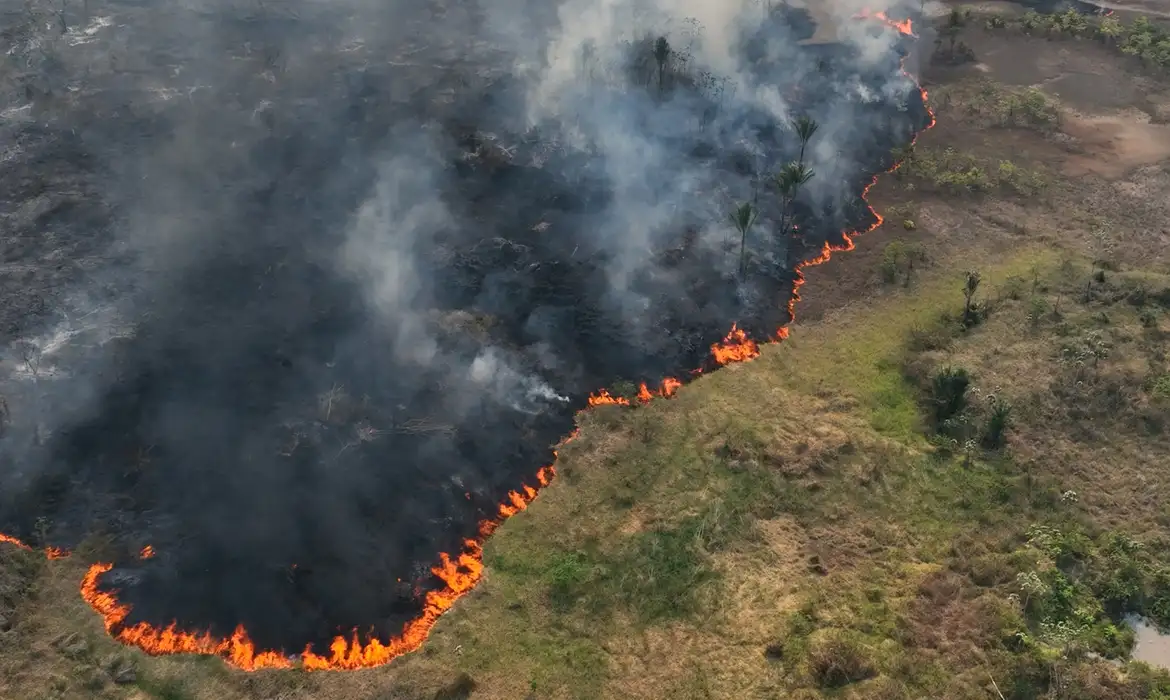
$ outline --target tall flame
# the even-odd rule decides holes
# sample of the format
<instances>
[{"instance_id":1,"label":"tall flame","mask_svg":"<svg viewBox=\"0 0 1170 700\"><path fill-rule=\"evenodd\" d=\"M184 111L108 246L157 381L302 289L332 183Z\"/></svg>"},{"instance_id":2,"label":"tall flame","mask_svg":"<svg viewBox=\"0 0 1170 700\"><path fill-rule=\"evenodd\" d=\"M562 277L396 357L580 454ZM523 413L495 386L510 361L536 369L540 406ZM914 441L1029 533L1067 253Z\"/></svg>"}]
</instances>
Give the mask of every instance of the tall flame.
<instances>
[{"instance_id":1,"label":"tall flame","mask_svg":"<svg viewBox=\"0 0 1170 700\"><path fill-rule=\"evenodd\" d=\"M721 341L711 346L711 356L715 363L719 365L748 361L757 357L760 353L758 345L754 340L750 339L744 331L738 328L738 324L733 324L727 336Z\"/></svg>"},{"instance_id":2,"label":"tall flame","mask_svg":"<svg viewBox=\"0 0 1170 700\"><path fill-rule=\"evenodd\" d=\"M257 649L242 626L238 626L229 638L216 638L208 632L194 633L179 630L175 622L161 629L143 621L129 626L125 624L132 608L118 600L115 592L99 590L99 579L114 567L108 563L91 564L80 584L81 597L102 617L107 633L122 643L138 647L151 655L187 653L219 656L231 665L246 671L292 667L299 664L307 670L349 670L379 666L420 647L441 615L478 584L484 574L483 543L508 518L526 508L555 476L555 462L536 471L536 486L525 485L509 493L493 517L479 522L476 537L464 540L462 551L454 556L443 552L431 572L445 585L425 594L420 615L404 625L400 634L386 642L374 639L364 642L356 634L334 637L327 654L318 654L307 647L299 654ZM884 219L866 203L875 223L863 231L843 232L844 244L825 244L819 255L796 266L793 292L787 307L790 321L795 319L795 305L800 300L799 289L806 281L802 270L828 261L833 253L854 249L853 237L879 227ZM711 346L712 360L718 365L749 360L759 355L759 345L734 324L725 339ZM643 404L655 397L672 397L682 384L678 379L667 378L654 390L641 383L636 399ZM588 405L630 405L629 399L612 396L604 389L589 397ZM861 15L884 22L912 37L910 20L892 21L882 13ZM0 534L0 541L29 551L33 548L11 536ZM780 328L767 342L779 342L789 337L789 325ZM69 556L67 551L51 547L44 549L49 559ZM154 556L154 549L148 545L139 553L142 560ZM863 202L877 179L877 175L862 191ZM935 114L928 109L928 129L936 124ZM576 431L560 443L564 445L577 436ZM925 105L928 93L919 87ZM887 172L895 170L901 163L895 163Z\"/></svg>"}]
</instances>

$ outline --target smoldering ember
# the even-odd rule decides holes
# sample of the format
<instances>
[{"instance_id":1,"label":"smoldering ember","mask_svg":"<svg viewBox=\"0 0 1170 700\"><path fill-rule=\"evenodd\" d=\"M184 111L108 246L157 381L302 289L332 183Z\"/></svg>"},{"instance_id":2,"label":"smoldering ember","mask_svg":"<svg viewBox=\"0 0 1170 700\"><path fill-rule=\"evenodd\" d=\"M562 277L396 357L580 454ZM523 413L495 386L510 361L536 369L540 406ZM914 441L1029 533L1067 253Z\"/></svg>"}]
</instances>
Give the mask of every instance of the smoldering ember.
<instances>
[{"instance_id":1,"label":"smoldering ember","mask_svg":"<svg viewBox=\"0 0 1170 700\"><path fill-rule=\"evenodd\" d=\"M15 257L61 261L31 269L3 303L3 434L0 438L0 532L29 546L70 550L95 533L105 557L82 585L113 635L151 651L215 652L246 668L284 664L307 647L337 667L380 663L418 645L432 621L479 576L479 543L502 517L526 504L550 476L554 445L566 437L591 395L629 402L734 358L787 325L800 265L875 223L862 192L931 119L913 74L913 9L838 3L816 21L801 7L743 2L414 4L353 1L272 4L218 0L162 7L121 0L40 17L13 11L2 19L14 88L4 97L2 194Z\"/></svg>"}]
</instances>

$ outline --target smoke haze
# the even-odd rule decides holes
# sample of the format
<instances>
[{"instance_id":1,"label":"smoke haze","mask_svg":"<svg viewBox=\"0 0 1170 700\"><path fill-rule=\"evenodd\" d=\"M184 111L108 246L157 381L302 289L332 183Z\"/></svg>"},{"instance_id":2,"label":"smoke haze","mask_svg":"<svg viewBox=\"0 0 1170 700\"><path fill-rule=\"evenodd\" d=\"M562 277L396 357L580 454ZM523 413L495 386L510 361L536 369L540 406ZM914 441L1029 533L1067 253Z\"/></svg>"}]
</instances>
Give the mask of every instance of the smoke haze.
<instances>
[{"instance_id":1,"label":"smoke haze","mask_svg":"<svg viewBox=\"0 0 1170 700\"><path fill-rule=\"evenodd\" d=\"M264 648L297 650L356 627L387 639L416 613L439 552L457 551L509 491L531 481L592 391L621 382L657 381L698 366L734 321L762 337L783 324L796 261L865 222L861 188L925 120L920 95L899 66L904 39L881 24L854 21L859 11L895 10L839 0L812 8L817 19L836 26L837 42L807 41L816 27L805 10L750 2L569 0L557 5L519 0L446 5L357 0L98 2L56 16L47 4L28 14L15 0L0 0L5 56L0 126L4 263L0 392L7 404L0 440L0 532L70 547L94 531L111 535L118 565L105 579L134 609L132 619L227 635L240 622ZM821 123L805 157L815 174L796 202L801 238L772 235L781 210L765 179L800 150L787 121L805 113ZM753 199L763 212L749 240L749 272L739 277L739 236L727 221L733 204ZM670 42L665 62L653 56L660 35ZM159 556L139 562L134 554L149 543Z\"/></svg>"}]
</instances>

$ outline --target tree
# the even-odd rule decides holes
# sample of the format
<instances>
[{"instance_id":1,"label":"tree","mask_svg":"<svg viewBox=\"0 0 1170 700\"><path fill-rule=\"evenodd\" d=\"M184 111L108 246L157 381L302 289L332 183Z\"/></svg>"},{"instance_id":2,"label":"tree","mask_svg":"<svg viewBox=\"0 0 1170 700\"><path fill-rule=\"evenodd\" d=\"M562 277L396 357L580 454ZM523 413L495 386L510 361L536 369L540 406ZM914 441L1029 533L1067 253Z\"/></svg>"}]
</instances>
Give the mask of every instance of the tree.
<instances>
[{"instance_id":1,"label":"tree","mask_svg":"<svg viewBox=\"0 0 1170 700\"><path fill-rule=\"evenodd\" d=\"M772 180L780 194L780 199L783 203L784 218L780 222L780 231L787 233L792 217L792 207L799 191L815 174L811 168L804 164L794 161L784 165Z\"/></svg>"},{"instance_id":2,"label":"tree","mask_svg":"<svg viewBox=\"0 0 1170 700\"><path fill-rule=\"evenodd\" d=\"M752 226L757 218L758 212L750 202L743 202L729 214L729 217L735 227L741 234L741 246L739 266L739 273L742 278L745 272L745 264L746 236L748 231Z\"/></svg>"},{"instance_id":3,"label":"tree","mask_svg":"<svg viewBox=\"0 0 1170 700\"><path fill-rule=\"evenodd\" d=\"M946 22L943 28L942 32L949 40L949 54L954 57L956 41L962 29L967 23L969 16L969 11L956 7L951 9Z\"/></svg>"},{"instance_id":4,"label":"tree","mask_svg":"<svg viewBox=\"0 0 1170 700\"><path fill-rule=\"evenodd\" d=\"M788 234L791 225L792 211L796 196L800 188L814 176L814 171L800 162L793 161L782 166L780 170L773 178L773 182L779 192L782 202L782 216L780 228L781 235Z\"/></svg>"},{"instance_id":5,"label":"tree","mask_svg":"<svg viewBox=\"0 0 1170 700\"><path fill-rule=\"evenodd\" d=\"M972 325L974 306L973 300L981 281L981 274L977 271L968 271L966 274L966 279L963 291L965 299L964 316L964 322L968 325Z\"/></svg>"},{"instance_id":6,"label":"tree","mask_svg":"<svg viewBox=\"0 0 1170 700\"><path fill-rule=\"evenodd\" d=\"M803 164L807 145L819 128L819 124L814 120L806 115L803 115L792 120L791 125L801 143L798 163Z\"/></svg>"},{"instance_id":7,"label":"tree","mask_svg":"<svg viewBox=\"0 0 1170 700\"><path fill-rule=\"evenodd\" d=\"M659 36L654 43L653 54L657 66L658 74L658 83L659 91L662 92L664 85L665 71L667 63L671 55L671 48L667 40L664 36Z\"/></svg>"}]
</instances>

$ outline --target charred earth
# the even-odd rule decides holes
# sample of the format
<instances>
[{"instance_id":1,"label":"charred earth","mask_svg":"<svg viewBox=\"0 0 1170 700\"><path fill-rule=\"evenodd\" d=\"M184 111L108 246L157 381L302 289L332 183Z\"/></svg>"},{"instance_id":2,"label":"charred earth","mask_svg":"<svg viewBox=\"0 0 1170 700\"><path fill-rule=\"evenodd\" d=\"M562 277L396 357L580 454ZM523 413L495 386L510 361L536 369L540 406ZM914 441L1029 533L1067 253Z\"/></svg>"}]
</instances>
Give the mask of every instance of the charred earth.
<instances>
[{"instance_id":1,"label":"charred earth","mask_svg":"<svg viewBox=\"0 0 1170 700\"><path fill-rule=\"evenodd\" d=\"M474 577L478 541L508 502L528 500L588 396L602 387L651 385L715 363L710 352L733 325L762 340L787 323L798 263L872 223L863 188L929 120L919 89L901 68L912 39L842 8L842 42L805 45L812 23L800 12L738 8L684 23L650 10L579 29L591 5L567 3L556 18L529 8L411 10L347 3L324 10L309 2L283 11L218 3L159 10L136 3L91 4L89 16L10 16L4 112L5 264L25 271L6 280L3 435L0 439L0 531L38 546L72 547L92 532L105 535L113 565L92 570L89 595L118 631L175 628L227 641L241 625L256 648L326 654L336 635L389 641ZM780 165L801 158L815 173L786 209L768 181ZM739 234L726 221L735 202L759 207L740 270ZM805 150L788 125L797 114L813 117L821 126ZM235 654L224 641L169 649L150 635L143 648Z\"/></svg>"}]
</instances>

